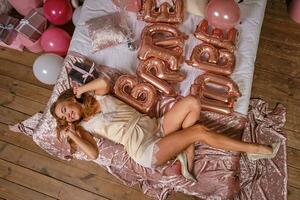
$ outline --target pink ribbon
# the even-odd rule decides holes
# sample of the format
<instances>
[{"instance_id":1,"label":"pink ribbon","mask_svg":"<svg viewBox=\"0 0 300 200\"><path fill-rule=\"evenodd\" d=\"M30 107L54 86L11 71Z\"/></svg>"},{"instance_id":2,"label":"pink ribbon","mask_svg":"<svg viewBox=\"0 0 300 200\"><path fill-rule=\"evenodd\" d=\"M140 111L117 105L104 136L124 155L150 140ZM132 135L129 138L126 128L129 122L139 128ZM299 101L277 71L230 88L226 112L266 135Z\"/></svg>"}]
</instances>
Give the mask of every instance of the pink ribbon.
<instances>
[{"instance_id":1,"label":"pink ribbon","mask_svg":"<svg viewBox=\"0 0 300 200\"><path fill-rule=\"evenodd\" d=\"M93 77L95 76L91 73L94 71L95 67L94 68L95 64L93 63L88 73L87 71L86 71L76 66L72 66L72 68L81 73L82 75L83 73L82 78L84 79L83 82L85 82L89 76Z\"/></svg>"}]
</instances>

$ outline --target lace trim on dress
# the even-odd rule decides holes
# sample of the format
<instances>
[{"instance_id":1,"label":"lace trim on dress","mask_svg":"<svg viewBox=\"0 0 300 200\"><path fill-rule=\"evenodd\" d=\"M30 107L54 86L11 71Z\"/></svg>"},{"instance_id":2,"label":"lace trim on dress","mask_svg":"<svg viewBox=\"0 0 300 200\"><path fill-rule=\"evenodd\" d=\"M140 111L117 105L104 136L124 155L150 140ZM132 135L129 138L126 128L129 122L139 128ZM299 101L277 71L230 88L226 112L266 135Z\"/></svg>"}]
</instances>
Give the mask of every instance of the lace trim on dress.
<instances>
[{"instance_id":1,"label":"lace trim on dress","mask_svg":"<svg viewBox=\"0 0 300 200\"><path fill-rule=\"evenodd\" d=\"M102 119L100 120L106 123L111 123L113 119L114 115L115 117L115 112L112 112L115 110L115 106L113 102L113 99L107 99L110 97L106 95L103 96L96 96L96 98L100 104L101 112L101 114L99 114L99 118Z\"/></svg>"},{"instance_id":2,"label":"lace trim on dress","mask_svg":"<svg viewBox=\"0 0 300 200\"><path fill-rule=\"evenodd\" d=\"M157 141L154 145L153 150L151 163L151 167L153 168L157 167L156 162L157 164L157 160L156 155L159 150L159 146L157 145Z\"/></svg>"},{"instance_id":3,"label":"lace trim on dress","mask_svg":"<svg viewBox=\"0 0 300 200\"><path fill-rule=\"evenodd\" d=\"M162 137L166 136L165 135L165 132L163 126L163 121L164 117L163 115L160 119L159 117L159 133L158 131L157 136Z\"/></svg>"}]
</instances>

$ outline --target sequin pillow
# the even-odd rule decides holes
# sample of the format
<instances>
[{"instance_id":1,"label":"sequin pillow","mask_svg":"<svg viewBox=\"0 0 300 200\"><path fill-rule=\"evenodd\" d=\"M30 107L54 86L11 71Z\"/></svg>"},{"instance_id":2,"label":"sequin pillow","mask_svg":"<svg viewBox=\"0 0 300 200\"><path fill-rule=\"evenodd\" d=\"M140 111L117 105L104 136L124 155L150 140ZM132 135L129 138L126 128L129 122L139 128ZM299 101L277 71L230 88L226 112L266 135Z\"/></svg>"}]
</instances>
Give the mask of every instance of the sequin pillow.
<instances>
[{"instance_id":1,"label":"sequin pillow","mask_svg":"<svg viewBox=\"0 0 300 200\"><path fill-rule=\"evenodd\" d=\"M101 50L107 48L132 41L131 40L131 32L126 19L128 17L124 17L123 14L119 13L120 12L117 12L104 16L93 18L87 21L86 22L85 24L88 30L88 33L91 40L93 52L96 52Z\"/></svg>"}]
</instances>

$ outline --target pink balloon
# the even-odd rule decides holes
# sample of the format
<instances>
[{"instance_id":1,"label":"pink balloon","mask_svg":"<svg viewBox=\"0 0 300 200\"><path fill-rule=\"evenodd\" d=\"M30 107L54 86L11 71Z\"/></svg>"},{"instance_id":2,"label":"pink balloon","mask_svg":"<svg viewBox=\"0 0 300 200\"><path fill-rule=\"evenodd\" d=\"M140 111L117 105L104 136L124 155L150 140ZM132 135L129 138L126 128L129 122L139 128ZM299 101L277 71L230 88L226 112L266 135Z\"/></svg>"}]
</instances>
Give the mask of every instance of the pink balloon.
<instances>
[{"instance_id":1,"label":"pink balloon","mask_svg":"<svg viewBox=\"0 0 300 200\"><path fill-rule=\"evenodd\" d=\"M69 1L70 0L47 0L44 5L43 10L44 10L44 14L49 21L53 24L58 25L62 25L67 23L72 18L72 14L73 12L72 7Z\"/></svg>"},{"instance_id":2,"label":"pink balloon","mask_svg":"<svg viewBox=\"0 0 300 200\"><path fill-rule=\"evenodd\" d=\"M295 22L300 23L300 1L295 0L293 1L292 2L289 8L289 12L290 16Z\"/></svg>"},{"instance_id":3,"label":"pink balloon","mask_svg":"<svg viewBox=\"0 0 300 200\"><path fill-rule=\"evenodd\" d=\"M206 17L209 23L210 24L215 27L222 29L228 29L233 27L239 23L240 19L240 9L237 3L233 0L211 0L208 4L208 5L206 9Z\"/></svg>"},{"instance_id":4,"label":"pink balloon","mask_svg":"<svg viewBox=\"0 0 300 200\"><path fill-rule=\"evenodd\" d=\"M50 28L44 32L41 38L41 45L44 51L48 53L53 53L57 54L61 56L65 56L66 55L70 44L71 38L69 34L65 31L59 28Z\"/></svg>"}]
</instances>

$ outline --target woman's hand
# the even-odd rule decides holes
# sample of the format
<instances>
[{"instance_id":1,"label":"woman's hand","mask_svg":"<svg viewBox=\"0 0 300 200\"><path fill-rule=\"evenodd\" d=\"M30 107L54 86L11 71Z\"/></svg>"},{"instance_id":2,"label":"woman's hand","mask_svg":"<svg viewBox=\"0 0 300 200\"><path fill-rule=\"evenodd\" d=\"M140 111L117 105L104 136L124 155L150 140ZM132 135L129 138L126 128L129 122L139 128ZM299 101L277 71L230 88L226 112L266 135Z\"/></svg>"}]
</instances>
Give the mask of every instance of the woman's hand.
<instances>
[{"instance_id":1,"label":"woman's hand","mask_svg":"<svg viewBox=\"0 0 300 200\"><path fill-rule=\"evenodd\" d=\"M73 138L80 135L77 134L77 130L76 132L75 127L73 124L70 124L70 125L66 127L66 128L62 130L62 134L66 137L68 137L72 139Z\"/></svg>"},{"instance_id":2,"label":"woman's hand","mask_svg":"<svg viewBox=\"0 0 300 200\"><path fill-rule=\"evenodd\" d=\"M73 92L77 98L80 98L81 96L84 92L82 88L83 87L78 86L74 86L73 88Z\"/></svg>"},{"instance_id":3,"label":"woman's hand","mask_svg":"<svg viewBox=\"0 0 300 200\"><path fill-rule=\"evenodd\" d=\"M75 97L80 98L81 95L86 92L95 92L95 94L100 95L104 95L109 93L110 89L110 81L105 78L98 78L84 85L78 87L78 86L73 87L73 93L77 96Z\"/></svg>"},{"instance_id":4,"label":"woman's hand","mask_svg":"<svg viewBox=\"0 0 300 200\"><path fill-rule=\"evenodd\" d=\"M96 142L89 133L84 131L85 130L80 127L76 127L72 124L69 125L69 126L62 130L62 134L66 137L69 137L88 157L94 160L95 159L97 159L99 153L98 152L98 148Z\"/></svg>"}]
</instances>

